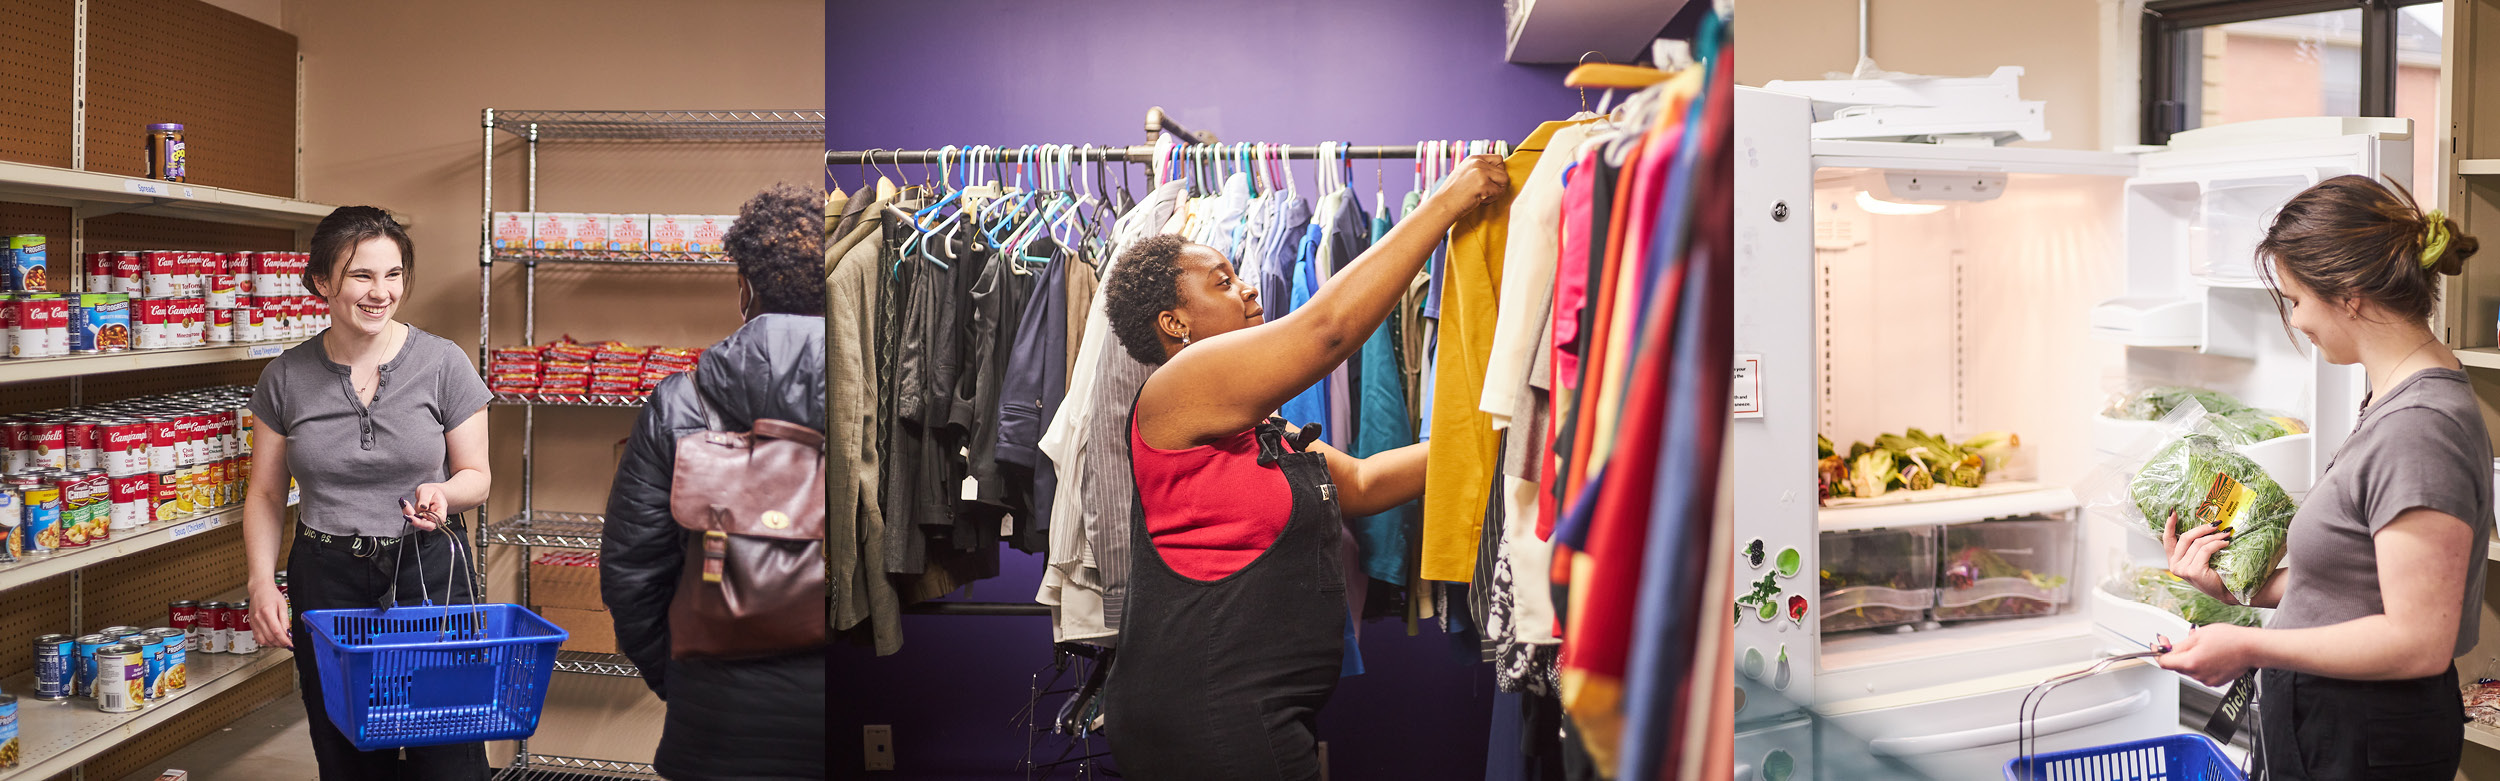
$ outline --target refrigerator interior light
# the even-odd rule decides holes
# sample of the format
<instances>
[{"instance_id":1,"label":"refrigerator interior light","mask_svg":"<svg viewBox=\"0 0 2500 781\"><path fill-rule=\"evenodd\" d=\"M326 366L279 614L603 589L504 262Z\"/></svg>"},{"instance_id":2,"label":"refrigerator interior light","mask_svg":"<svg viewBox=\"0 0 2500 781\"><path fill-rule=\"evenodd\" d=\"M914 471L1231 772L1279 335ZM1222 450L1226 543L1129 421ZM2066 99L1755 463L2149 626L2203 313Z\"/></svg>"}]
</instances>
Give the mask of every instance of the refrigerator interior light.
<instances>
[{"instance_id":1,"label":"refrigerator interior light","mask_svg":"<svg viewBox=\"0 0 2500 781\"><path fill-rule=\"evenodd\" d=\"M1944 209L1944 205L1926 204L1910 204L1881 200L1872 196L1870 192L1862 190L1856 194L1856 203L1867 212L1880 215L1909 216L1933 214Z\"/></svg>"}]
</instances>

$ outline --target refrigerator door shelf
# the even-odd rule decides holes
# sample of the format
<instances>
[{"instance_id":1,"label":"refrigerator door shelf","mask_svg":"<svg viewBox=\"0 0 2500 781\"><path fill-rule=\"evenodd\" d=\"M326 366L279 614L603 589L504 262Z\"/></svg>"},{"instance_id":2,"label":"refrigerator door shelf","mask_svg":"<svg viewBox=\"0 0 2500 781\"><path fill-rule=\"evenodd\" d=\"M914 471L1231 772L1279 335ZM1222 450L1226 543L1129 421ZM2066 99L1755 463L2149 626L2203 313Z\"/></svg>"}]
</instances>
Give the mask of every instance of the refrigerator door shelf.
<instances>
[{"instance_id":1,"label":"refrigerator door shelf","mask_svg":"<svg viewBox=\"0 0 2500 781\"><path fill-rule=\"evenodd\" d=\"M2093 615L2102 629L2134 645L2137 651L2150 648L2157 638L2177 639L2185 636L2193 628L2186 620L2166 610L2121 596L2113 591L2118 585L2115 580L2109 580L2092 589ZM2182 676L2178 680L2217 696L2225 691Z\"/></svg>"},{"instance_id":2,"label":"refrigerator door shelf","mask_svg":"<svg viewBox=\"0 0 2500 781\"><path fill-rule=\"evenodd\" d=\"M2187 299L2142 296L2111 299L2093 307L2089 315L2092 334L2095 338L2123 345L2142 347L2200 347L2205 339L2203 330L2205 303L2201 296Z\"/></svg>"},{"instance_id":3,"label":"refrigerator door shelf","mask_svg":"<svg viewBox=\"0 0 2500 781\"><path fill-rule=\"evenodd\" d=\"M2003 481L1984 484L1976 488L1939 487L1921 491L1896 491L1868 499L1836 499L1818 511L1818 526L1824 532L1950 524L2001 518L2062 513L2074 509L2079 504L2072 489L2020 481Z\"/></svg>"}]
</instances>

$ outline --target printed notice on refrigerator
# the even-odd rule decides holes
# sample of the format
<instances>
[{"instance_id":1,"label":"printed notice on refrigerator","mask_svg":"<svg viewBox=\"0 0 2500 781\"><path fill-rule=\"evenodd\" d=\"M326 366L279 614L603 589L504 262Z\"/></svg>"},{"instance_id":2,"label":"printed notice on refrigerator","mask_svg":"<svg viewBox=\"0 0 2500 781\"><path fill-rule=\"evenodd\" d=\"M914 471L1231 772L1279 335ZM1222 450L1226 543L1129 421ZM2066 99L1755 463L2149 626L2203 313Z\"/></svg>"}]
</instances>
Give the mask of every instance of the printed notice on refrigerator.
<instances>
[{"instance_id":1,"label":"printed notice on refrigerator","mask_svg":"<svg viewBox=\"0 0 2500 781\"><path fill-rule=\"evenodd\" d=\"M1731 384L1732 413L1735 418L1762 418L1764 415L1760 401L1761 382L1760 375L1762 357L1758 354L1741 354L1736 356L1736 363Z\"/></svg>"}]
</instances>

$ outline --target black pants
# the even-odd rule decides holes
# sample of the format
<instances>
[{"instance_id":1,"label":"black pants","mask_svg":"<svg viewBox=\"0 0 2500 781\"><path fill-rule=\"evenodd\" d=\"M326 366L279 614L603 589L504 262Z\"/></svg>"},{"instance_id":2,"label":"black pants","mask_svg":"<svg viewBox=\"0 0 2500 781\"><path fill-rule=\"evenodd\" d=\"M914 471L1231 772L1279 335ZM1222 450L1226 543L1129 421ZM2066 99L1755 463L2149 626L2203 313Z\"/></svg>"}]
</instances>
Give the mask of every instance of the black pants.
<instances>
[{"instance_id":1,"label":"black pants","mask_svg":"<svg viewBox=\"0 0 2500 781\"><path fill-rule=\"evenodd\" d=\"M435 604L471 602L475 580L465 542L457 577L453 577L451 546L444 533L422 532L378 553L362 556L297 536L288 564L294 657L308 720L309 730L322 781L483 781L490 772L483 742L412 748L402 750L358 751L326 713L311 637L301 614L305 610L383 608L395 578L398 605L416 605L429 589ZM412 543L417 546L401 554L396 549ZM420 589L420 562L425 585Z\"/></svg>"},{"instance_id":2,"label":"black pants","mask_svg":"<svg viewBox=\"0 0 2500 781\"><path fill-rule=\"evenodd\" d=\"M2464 714L2454 665L2441 675L2401 681L2353 681L2278 670L2264 670L2259 679L2266 777L2275 781L2411 780L2446 781L2454 777L2462 751Z\"/></svg>"}]
</instances>

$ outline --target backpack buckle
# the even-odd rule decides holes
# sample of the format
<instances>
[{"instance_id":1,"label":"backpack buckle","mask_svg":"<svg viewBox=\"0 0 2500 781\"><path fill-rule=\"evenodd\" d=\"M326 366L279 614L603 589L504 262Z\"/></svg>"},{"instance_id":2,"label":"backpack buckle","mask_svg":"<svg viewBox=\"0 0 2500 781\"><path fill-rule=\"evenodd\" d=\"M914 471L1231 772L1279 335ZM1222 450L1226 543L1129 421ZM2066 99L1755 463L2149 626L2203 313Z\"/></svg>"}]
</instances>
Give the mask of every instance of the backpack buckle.
<instances>
[{"instance_id":1,"label":"backpack buckle","mask_svg":"<svg viewBox=\"0 0 2500 781\"><path fill-rule=\"evenodd\" d=\"M706 531L703 544L702 578L704 582L716 584L722 582L725 559L727 533L720 531Z\"/></svg>"}]
</instances>

